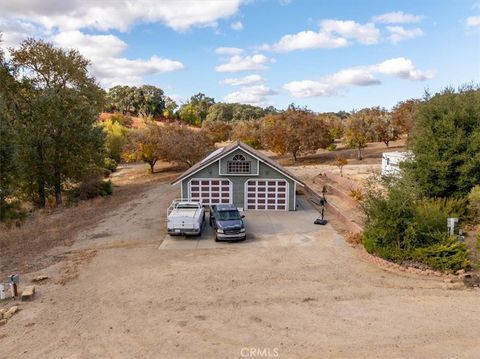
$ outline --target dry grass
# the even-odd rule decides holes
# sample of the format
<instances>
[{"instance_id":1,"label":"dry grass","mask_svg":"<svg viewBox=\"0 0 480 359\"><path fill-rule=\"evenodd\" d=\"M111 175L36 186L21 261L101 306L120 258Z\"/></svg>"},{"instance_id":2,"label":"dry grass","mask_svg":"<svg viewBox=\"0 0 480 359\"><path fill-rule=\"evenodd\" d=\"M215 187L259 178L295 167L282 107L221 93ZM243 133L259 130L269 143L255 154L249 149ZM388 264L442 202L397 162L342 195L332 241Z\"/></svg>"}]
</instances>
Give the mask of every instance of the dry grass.
<instances>
[{"instance_id":1,"label":"dry grass","mask_svg":"<svg viewBox=\"0 0 480 359\"><path fill-rule=\"evenodd\" d=\"M97 253L97 250L84 250L75 253L68 261L63 262L60 269L61 273L61 277L54 283L57 284L64 285L68 282L78 277L79 267L83 264L89 263L93 259Z\"/></svg>"},{"instance_id":2,"label":"dry grass","mask_svg":"<svg viewBox=\"0 0 480 359\"><path fill-rule=\"evenodd\" d=\"M363 201L364 197L364 194L362 190L360 189L352 189L354 188L350 189L348 193L349 197L350 197L355 200L359 202Z\"/></svg>"},{"instance_id":3,"label":"dry grass","mask_svg":"<svg viewBox=\"0 0 480 359\"><path fill-rule=\"evenodd\" d=\"M285 166L316 165L322 164L327 165L335 165L335 161L338 155L348 159L348 165L363 165L376 164L381 160L383 152L402 151L405 149L405 139L401 139L393 142L388 148L382 143L378 142L374 143L369 143L366 148L362 150L363 160L357 160L357 150L345 148L345 146L337 140L337 149L333 151L324 150L320 150L316 153L300 157L295 163L291 155L274 156L276 155L265 151L280 163Z\"/></svg>"},{"instance_id":4,"label":"dry grass","mask_svg":"<svg viewBox=\"0 0 480 359\"><path fill-rule=\"evenodd\" d=\"M352 232L348 232L345 236L345 240L350 244L353 246L356 246L361 244L362 242L362 233L358 232L354 233Z\"/></svg>"},{"instance_id":5,"label":"dry grass","mask_svg":"<svg viewBox=\"0 0 480 359\"><path fill-rule=\"evenodd\" d=\"M54 255L47 253L53 248L63 246L67 249L73 244L76 236L79 232L95 224L107 216L120 205L134 198L154 185L159 182L172 181L179 173L178 169L159 162L155 175L148 174L146 166L127 166L123 172L119 171L112 179L114 186L114 192L112 196L84 201L75 206L51 210L39 210L33 213L21 227L7 228L0 228L0 279L11 273L25 273L39 270L66 258L67 253Z\"/></svg>"}]
</instances>

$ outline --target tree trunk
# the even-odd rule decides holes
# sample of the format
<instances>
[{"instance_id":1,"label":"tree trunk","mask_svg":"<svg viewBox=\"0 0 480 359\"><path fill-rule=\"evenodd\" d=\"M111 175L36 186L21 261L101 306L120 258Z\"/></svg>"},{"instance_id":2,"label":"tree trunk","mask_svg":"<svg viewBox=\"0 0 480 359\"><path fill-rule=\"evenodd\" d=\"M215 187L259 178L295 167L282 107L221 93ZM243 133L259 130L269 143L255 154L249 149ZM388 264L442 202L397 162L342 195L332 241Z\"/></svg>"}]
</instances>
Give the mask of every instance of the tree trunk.
<instances>
[{"instance_id":1,"label":"tree trunk","mask_svg":"<svg viewBox=\"0 0 480 359\"><path fill-rule=\"evenodd\" d=\"M360 160L362 160L363 159L362 154L362 150L360 146L358 149L357 159Z\"/></svg>"},{"instance_id":2,"label":"tree trunk","mask_svg":"<svg viewBox=\"0 0 480 359\"><path fill-rule=\"evenodd\" d=\"M297 160L297 154L298 153L294 152L292 153L294 158L294 162L298 161Z\"/></svg>"},{"instance_id":3,"label":"tree trunk","mask_svg":"<svg viewBox=\"0 0 480 359\"><path fill-rule=\"evenodd\" d=\"M149 162L150 168L150 173L153 174L154 172L155 161L151 162Z\"/></svg>"},{"instance_id":4,"label":"tree trunk","mask_svg":"<svg viewBox=\"0 0 480 359\"><path fill-rule=\"evenodd\" d=\"M61 177L59 172L56 168L55 170L54 177L54 188L56 204L57 206L61 206L63 202L62 199L62 194Z\"/></svg>"},{"instance_id":5,"label":"tree trunk","mask_svg":"<svg viewBox=\"0 0 480 359\"><path fill-rule=\"evenodd\" d=\"M42 175L40 175L38 179L38 193L37 206L41 208L44 208L46 203L45 186L45 182Z\"/></svg>"},{"instance_id":6,"label":"tree trunk","mask_svg":"<svg viewBox=\"0 0 480 359\"><path fill-rule=\"evenodd\" d=\"M389 141L384 141L384 144L385 142L387 149L389 146Z\"/></svg>"},{"instance_id":7,"label":"tree trunk","mask_svg":"<svg viewBox=\"0 0 480 359\"><path fill-rule=\"evenodd\" d=\"M37 202L37 206L41 208L44 208L46 203L45 180L44 176L43 155L42 147L40 144L37 148L37 152L40 166L38 166L39 170L39 172L37 175L37 196L38 194Z\"/></svg>"}]
</instances>

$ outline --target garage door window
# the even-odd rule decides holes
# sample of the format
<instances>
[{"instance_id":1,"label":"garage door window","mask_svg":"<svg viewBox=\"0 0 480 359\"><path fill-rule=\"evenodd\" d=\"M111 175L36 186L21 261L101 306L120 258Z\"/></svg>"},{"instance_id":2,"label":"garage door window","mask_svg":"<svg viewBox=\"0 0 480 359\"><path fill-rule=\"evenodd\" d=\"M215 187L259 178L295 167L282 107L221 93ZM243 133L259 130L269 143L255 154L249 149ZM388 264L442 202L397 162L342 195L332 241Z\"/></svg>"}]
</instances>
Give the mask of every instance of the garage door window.
<instances>
[{"instance_id":1,"label":"garage door window","mask_svg":"<svg viewBox=\"0 0 480 359\"><path fill-rule=\"evenodd\" d=\"M231 203L231 185L230 181L226 180L215 180L203 179L201 180L192 180L189 184L189 195L191 199L200 201L204 205L219 204L221 203L226 204Z\"/></svg>"},{"instance_id":2,"label":"garage door window","mask_svg":"<svg viewBox=\"0 0 480 359\"><path fill-rule=\"evenodd\" d=\"M288 204L286 194L288 191L288 183L284 180L271 180L267 181L263 180L249 180L246 184L246 208L252 210L288 210Z\"/></svg>"}]
</instances>

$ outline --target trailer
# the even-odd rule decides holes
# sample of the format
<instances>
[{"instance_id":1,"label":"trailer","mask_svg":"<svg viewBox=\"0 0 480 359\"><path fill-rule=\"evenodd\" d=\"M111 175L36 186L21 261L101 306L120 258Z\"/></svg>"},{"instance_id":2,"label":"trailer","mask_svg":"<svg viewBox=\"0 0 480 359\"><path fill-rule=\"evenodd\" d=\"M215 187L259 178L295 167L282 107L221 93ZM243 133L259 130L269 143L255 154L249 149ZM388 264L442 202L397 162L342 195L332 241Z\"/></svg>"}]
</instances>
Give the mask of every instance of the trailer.
<instances>
[{"instance_id":1,"label":"trailer","mask_svg":"<svg viewBox=\"0 0 480 359\"><path fill-rule=\"evenodd\" d=\"M397 151L395 152L386 152L382 154L382 163L381 176L397 176L401 174L400 167L400 163L409 159L413 159L413 155L410 151L404 152Z\"/></svg>"},{"instance_id":2,"label":"trailer","mask_svg":"<svg viewBox=\"0 0 480 359\"><path fill-rule=\"evenodd\" d=\"M174 200L167 210L167 226L168 234L173 235L201 235L205 220L205 210L201 204L197 202L182 200Z\"/></svg>"}]
</instances>

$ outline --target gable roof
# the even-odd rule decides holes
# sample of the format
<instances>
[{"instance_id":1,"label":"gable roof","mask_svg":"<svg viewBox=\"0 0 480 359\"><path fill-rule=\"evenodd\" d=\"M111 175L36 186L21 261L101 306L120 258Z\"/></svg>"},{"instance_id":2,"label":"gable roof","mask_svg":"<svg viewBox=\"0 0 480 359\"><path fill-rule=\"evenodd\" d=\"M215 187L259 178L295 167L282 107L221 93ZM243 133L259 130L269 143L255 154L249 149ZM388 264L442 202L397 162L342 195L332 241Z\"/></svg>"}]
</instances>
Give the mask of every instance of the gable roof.
<instances>
[{"instance_id":1,"label":"gable roof","mask_svg":"<svg viewBox=\"0 0 480 359\"><path fill-rule=\"evenodd\" d=\"M258 160L269 166L292 180L303 187L306 186L304 182L300 180L294 175L269 157L240 141L237 141L224 147L215 150L202 160L194 165L172 182L172 186L176 184L188 177L231 153L237 149L241 149L254 157Z\"/></svg>"}]
</instances>

